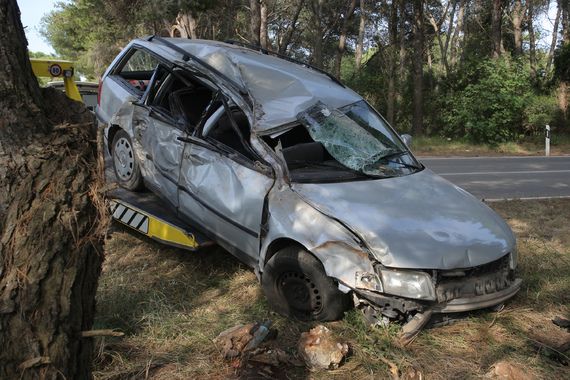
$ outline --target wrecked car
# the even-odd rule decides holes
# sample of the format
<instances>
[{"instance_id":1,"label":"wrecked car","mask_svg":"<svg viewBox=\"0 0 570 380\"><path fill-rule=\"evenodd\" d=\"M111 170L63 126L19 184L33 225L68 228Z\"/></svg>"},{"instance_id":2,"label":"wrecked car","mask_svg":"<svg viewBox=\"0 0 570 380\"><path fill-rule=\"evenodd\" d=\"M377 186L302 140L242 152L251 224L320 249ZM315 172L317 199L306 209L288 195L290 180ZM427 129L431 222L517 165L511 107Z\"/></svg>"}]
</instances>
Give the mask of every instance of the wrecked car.
<instances>
[{"instance_id":1,"label":"wrecked car","mask_svg":"<svg viewBox=\"0 0 570 380\"><path fill-rule=\"evenodd\" d=\"M491 307L513 297L522 283L515 275L517 263L516 240L510 228L495 212L468 193L432 172L416 159L404 141L368 102L327 73L278 54L230 43L155 37L133 40L113 62L102 78L97 113L120 186L133 191L150 190L168 203L171 210L255 270L270 305L279 313L304 320L336 320L353 304L374 320L384 319L406 321L435 313L451 313Z\"/></svg>"}]
</instances>

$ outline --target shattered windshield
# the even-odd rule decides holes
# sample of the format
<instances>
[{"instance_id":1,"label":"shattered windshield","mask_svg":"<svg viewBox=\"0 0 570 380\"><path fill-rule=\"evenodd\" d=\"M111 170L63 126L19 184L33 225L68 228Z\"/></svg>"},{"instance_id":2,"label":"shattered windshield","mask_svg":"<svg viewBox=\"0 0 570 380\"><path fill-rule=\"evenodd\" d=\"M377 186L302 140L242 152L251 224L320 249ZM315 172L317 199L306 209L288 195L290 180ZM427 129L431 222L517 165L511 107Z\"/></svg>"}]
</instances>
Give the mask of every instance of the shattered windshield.
<instances>
[{"instance_id":1,"label":"shattered windshield","mask_svg":"<svg viewBox=\"0 0 570 380\"><path fill-rule=\"evenodd\" d=\"M391 129L365 101L360 101L339 109L330 109L324 104L319 102L305 111L298 114L298 118L307 129L312 139L317 142L321 143L332 157L347 168L372 176L392 176L403 170L420 169L420 164L416 162L407 149Z\"/></svg>"}]
</instances>

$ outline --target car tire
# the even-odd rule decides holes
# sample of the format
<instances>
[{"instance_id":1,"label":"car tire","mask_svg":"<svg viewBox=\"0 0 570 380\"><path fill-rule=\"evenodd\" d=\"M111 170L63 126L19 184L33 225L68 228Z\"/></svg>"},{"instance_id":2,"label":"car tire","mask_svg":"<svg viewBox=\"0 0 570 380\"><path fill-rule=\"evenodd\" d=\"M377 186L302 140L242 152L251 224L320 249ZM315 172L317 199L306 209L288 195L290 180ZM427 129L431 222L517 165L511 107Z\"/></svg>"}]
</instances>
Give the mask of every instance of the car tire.
<instances>
[{"instance_id":1,"label":"car tire","mask_svg":"<svg viewBox=\"0 0 570 380\"><path fill-rule=\"evenodd\" d=\"M280 314L300 320L332 321L342 318L349 304L349 295L340 292L334 280L327 276L320 261L311 254L302 248L296 247L288 247L273 255L265 266L262 276L262 288L271 307Z\"/></svg>"},{"instance_id":2,"label":"car tire","mask_svg":"<svg viewBox=\"0 0 570 380\"><path fill-rule=\"evenodd\" d=\"M132 191L139 191L144 188L143 181L139 165L136 159L132 142L127 132L121 129L122 130L117 131L113 139L111 148L114 171L117 181L120 186Z\"/></svg>"}]
</instances>

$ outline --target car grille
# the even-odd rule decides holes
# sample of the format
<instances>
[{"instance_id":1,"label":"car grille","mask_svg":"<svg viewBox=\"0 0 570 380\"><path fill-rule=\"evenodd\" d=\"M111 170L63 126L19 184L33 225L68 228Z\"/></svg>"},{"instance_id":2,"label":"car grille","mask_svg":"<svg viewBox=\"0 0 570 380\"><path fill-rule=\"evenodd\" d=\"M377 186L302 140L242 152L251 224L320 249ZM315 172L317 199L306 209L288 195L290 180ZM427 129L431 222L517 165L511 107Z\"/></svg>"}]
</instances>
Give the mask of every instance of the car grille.
<instances>
[{"instance_id":1,"label":"car grille","mask_svg":"<svg viewBox=\"0 0 570 380\"><path fill-rule=\"evenodd\" d=\"M509 268L510 253L497 260L477 267L461 270L438 271L436 293L438 302L446 302L458 298L474 297L492 293L502 290L509 287L514 279L514 273Z\"/></svg>"}]
</instances>

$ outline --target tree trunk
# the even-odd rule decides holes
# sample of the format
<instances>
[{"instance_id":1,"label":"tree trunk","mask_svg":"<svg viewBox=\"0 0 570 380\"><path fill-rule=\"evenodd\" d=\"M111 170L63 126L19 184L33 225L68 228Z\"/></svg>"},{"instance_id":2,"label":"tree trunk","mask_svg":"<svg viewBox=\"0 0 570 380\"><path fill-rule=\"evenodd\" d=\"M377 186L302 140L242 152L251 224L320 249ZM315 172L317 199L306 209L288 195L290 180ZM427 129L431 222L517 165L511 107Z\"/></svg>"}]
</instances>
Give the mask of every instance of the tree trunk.
<instances>
[{"instance_id":1,"label":"tree trunk","mask_svg":"<svg viewBox=\"0 0 570 380\"><path fill-rule=\"evenodd\" d=\"M302 9L304 5L304 0L299 0L292 19L291 23L288 27L283 39L280 43L279 49L279 53L284 54L286 53L288 47L291 42L294 33L296 29L296 24Z\"/></svg>"},{"instance_id":2,"label":"tree trunk","mask_svg":"<svg viewBox=\"0 0 570 380\"><path fill-rule=\"evenodd\" d=\"M355 54L355 60L356 70L359 71L362 65L362 59L364 47L364 41L365 31L367 20L367 11L366 0L360 0L360 16L359 29L356 47Z\"/></svg>"},{"instance_id":3,"label":"tree trunk","mask_svg":"<svg viewBox=\"0 0 570 380\"><path fill-rule=\"evenodd\" d=\"M413 25L413 109L412 132L415 135L421 135L423 132L423 64L424 42L423 20L424 18L423 5L423 0L414 0L413 5L414 10Z\"/></svg>"},{"instance_id":4,"label":"tree trunk","mask_svg":"<svg viewBox=\"0 0 570 380\"><path fill-rule=\"evenodd\" d=\"M322 11L325 0L311 0L311 4L313 23L313 51L311 57L311 63L318 68L322 68L323 64L323 37L324 32L323 28Z\"/></svg>"},{"instance_id":5,"label":"tree trunk","mask_svg":"<svg viewBox=\"0 0 570 380\"><path fill-rule=\"evenodd\" d=\"M251 18L250 23L250 43L256 46L260 46L260 36L261 16L261 12L260 7L259 0L250 0L250 14Z\"/></svg>"},{"instance_id":6,"label":"tree trunk","mask_svg":"<svg viewBox=\"0 0 570 380\"><path fill-rule=\"evenodd\" d=\"M269 48L268 23L268 18L267 0L261 0L260 5L260 44L262 48L267 49Z\"/></svg>"},{"instance_id":7,"label":"tree trunk","mask_svg":"<svg viewBox=\"0 0 570 380\"><path fill-rule=\"evenodd\" d=\"M395 111L396 89L396 65L397 55L399 52L398 23L398 6L397 1L392 1L390 8L390 15L388 27L389 31L389 39L388 60L389 58L388 67L388 78L387 101L387 120L391 125L395 125Z\"/></svg>"},{"instance_id":8,"label":"tree trunk","mask_svg":"<svg viewBox=\"0 0 570 380\"><path fill-rule=\"evenodd\" d=\"M522 4L522 0L514 0L512 20L513 25L514 43L514 53L517 57L522 55L522 25L524 13L524 9Z\"/></svg>"},{"instance_id":9,"label":"tree trunk","mask_svg":"<svg viewBox=\"0 0 570 380\"><path fill-rule=\"evenodd\" d=\"M348 24L354 12L356 4L356 0L351 0L349 6L342 23L341 31L339 39L339 43L337 49L334 66L334 70L333 74L339 79L341 79L341 69L342 57L344 53L345 49L346 41L346 36L348 28Z\"/></svg>"},{"instance_id":10,"label":"tree trunk","mask_svg":"<svg viewBox=\"0 0 570 380\"><path fill-rule=\"evenodd\" d=\"M197 23L191 11L184 12L179 12L176 18L175 24L171 28L171 36L174 37L186 38L197 39L197 35L196 31L197 27Z\"/></svg>"},{"instance_id":11,"label":"tree trunk","mask_svg":"<svg viewBox=\"0 0 570 380\"><path fill-rule=\"evenodd\" d=\"M570 43L570 0L559 0L558 6L562 13L561 20L562 18L562 39L565 44Z\"/></svg>"},{"instance_id":12,"label":"tree trunk","mask_svg":"<svg viewBox=\"0 0 570 380\"><path fill-rule=\"evenodd\" d=\"M457 19L457 24L455 28L451 42L450 55L450 64L453 68L457 63L457 59L458 53L457 55L460 34L463 32L463 28L465 13L465 0L461 0L460 2Z\"/></svg>"},{"instance_id":13,"label":"tree trunk","mask_svg":"<svg viewBox=\"0 0 570 380\"><path fill-rule=\"evenodd\" d=\"M61 113L67 112L71 122L81 121L88 113L77 115L69 114L78 105L53 89L45 89L46 95L42 95L32 72L26 48L27 44L19 17L19 10L15 0L0 0L0 65L2 73L0 84L0 339L3 344L0 353L0 379L86 379L90 378L92 340L81 338L82 331L91 329L95 308L95 294L102 261L100 239L95 233L98 214L90 198L90 185L93 180L96 154L92 124L52 127L51 122L65 120Z\"/></svg>"},{"instance_id":14,"label":"tree trunk","mask_svg":"<svg viewBox=\"0 0 570 380\"><path fill-rule=\"evenodd\" d=\"M554 23L551 43L548 54L547 58L546 73L550 73L551 68L558 38L559 23L561 18L562 8L560 1L558 4L557 12Z\"/></svg>"},{"instance_id":15,"label":"tree trunk","mask_svg":"<svg viewBox=\"0 0 570 380\"><path fill-rule=\"evenodd\" d=\"M233 0L227 0L225 3L225 20L223 28L225 36L224 40L225 39L233 39L235 32L234 30L236 14L235 5Z\"/></svg>"},{"instance_id":16,"label":"tree trunk","mask_svg":"<svg viewBox=\"0 0 570 380\"><path fill-rule=\"evenodd\" d=\"M497 58L501 56L503 51L502 44L502 22L503 4L503 0L493 0L492 4L491 23L491 32L492 50L492 54L493 58Z\"/></svg>"},{"instance_id":17,"label":"tree trunk","mask_svg":"<svg viewBox=\"0 0 570 380\"><path fill-rule=\"evenodd\" d=\"M534 6L533 1L528 1L527 9L528 9L527 15L527 19L529 35L529 61L532 75L535 79L537 74L536 69L536 40L534 26Z\"/></svg>"}]
</instances>

